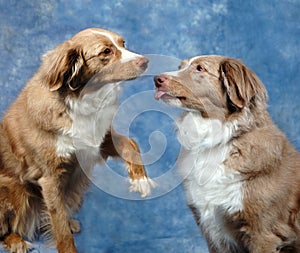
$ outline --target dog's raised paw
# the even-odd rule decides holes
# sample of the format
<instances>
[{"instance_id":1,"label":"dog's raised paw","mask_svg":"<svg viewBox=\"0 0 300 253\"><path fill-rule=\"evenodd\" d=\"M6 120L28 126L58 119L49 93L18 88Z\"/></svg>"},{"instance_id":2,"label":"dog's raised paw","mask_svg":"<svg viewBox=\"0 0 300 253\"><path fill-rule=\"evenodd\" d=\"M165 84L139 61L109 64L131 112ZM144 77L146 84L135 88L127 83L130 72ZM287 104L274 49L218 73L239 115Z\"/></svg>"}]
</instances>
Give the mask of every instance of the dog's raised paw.
<instances>
[{"instance_id":1,"label":"dog's raised paw","mask_svg":"<svg viewBox=\"0 0 300 253\"><path fill-rule=\"evenodd\" d=\"M130 192L138 192L140 193L142 198L144 198L150 195L151 195L151 189L156 187L157 185L153 180L148 177L144 177L139 179L133 179L135 180L130 179L130 183L131 185L129 188Z\"/></svg>"}]
</instances>

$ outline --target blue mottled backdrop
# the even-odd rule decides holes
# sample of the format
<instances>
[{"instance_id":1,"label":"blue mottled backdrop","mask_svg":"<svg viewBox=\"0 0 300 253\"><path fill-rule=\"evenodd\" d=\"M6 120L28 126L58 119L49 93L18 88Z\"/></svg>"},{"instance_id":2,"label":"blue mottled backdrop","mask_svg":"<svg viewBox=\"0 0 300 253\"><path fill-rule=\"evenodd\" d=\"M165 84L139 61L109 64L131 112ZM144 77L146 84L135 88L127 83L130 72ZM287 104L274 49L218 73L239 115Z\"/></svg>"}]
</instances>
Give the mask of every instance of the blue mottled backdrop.
<instances>
[{"instance_id":1,"label":"blue mottled backdrop","mask_svg":"<svg viewBox=\"0 0 300 253\"><path fill-rule=\"evenodd\" d=\"M154 54L170 56L182 59L201 54L220 54L240 58L257 73L268 89L270 98L269 110L274 120L296 147L300 150L300 105L299 66L300 50L299 46L300 32L300 0L249 1L239 0L235 1L225 0L182 0L148 1L128 0L105 1L89 0L58 1L52 0L0 0L0 110L2 115L40 65L40 57L44 53L86 27L99 27L114 31L123 36L129 49L144 54ZM98 186L92 185L86 196L81 210L76 216L81 222L82 231L74 237L79 252L99 253L104 252L154 252L198 253L207 252L205 243L186 205L183 190L181 185L155 198L143 201L126 200L100 190ZM143 152L149 151L149 139L152 132L159 131L164 134L167 141L165 152L158 160L146 166L150 176L156 177L163 173L175 163L179 148L174 135L172 119L168 115L155 113L148 110L132 120L129 134L137 140ZM152 78L143 78L123 86L124 90L120 98L120 103L135 94L153 89ZM45 249L41 238L34 242L35 248L34 252L57 252L52 248ZM125 174L123 163L111 161L109 166L119 174ZM118 187L112 183L110 187Z\"/></svg>"}]
</instances>

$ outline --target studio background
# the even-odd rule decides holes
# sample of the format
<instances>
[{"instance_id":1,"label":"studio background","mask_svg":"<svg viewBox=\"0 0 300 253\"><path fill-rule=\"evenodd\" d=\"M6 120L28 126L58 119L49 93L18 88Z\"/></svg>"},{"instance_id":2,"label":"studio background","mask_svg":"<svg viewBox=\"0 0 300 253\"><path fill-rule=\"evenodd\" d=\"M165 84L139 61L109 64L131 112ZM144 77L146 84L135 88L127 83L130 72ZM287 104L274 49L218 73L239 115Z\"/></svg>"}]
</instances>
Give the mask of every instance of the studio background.
<instances>
[{"instance_id":1,"label":"studio background","mask_svg":"<svg viewBox=\"0 0 300 253\"><path fill-rule=\"evenodd\" d=\"M98 27L114 31L124 37L127 48L140 54L163 55L180 59L205 54L220 54L242 59L258 75L265 85L269 94L269 111L275 122L285 133L291 142L300 150L300 104L299 67L300 49L299 45L300 33L300 0L273 0L269 1L253 0L214 0L173 0L157 1L119 0L113 1L81 0L65 1L43 0L0 0L0 107L1 117L32 75L36 72L41 63L40 58L44 53L83 29L90 27ZM79 252L99 253L103 252L190 253L202 253L207 251L204 241L186 205L183 189L181 185L157 197L147 200L129 200L115 196L102 190L96 185L92 185L86 195L81 211L75 216L81 221L81 232L74 237ZM146 152L151 148L149 142L152 133L159 131L165 138L166 146L164 154L152 164L145 166L151 177L158 177L174 166L180 148L175 137L173 119L165 113L152 111L149 109L132 119L129 133L140 145L142 152ZM124 84L119 103L125 102L127 98L145 91L153 94L147 98L154 101L152 76L145 76L138 80ZM125 176L123 163L110 161L109 166L118 173ZM36 252L57 252L53 249L45 249L40 239L34 243ZM139 104L135 102L134 107L139 108ZM174 115L181 113L174 110Z\"/></svg>"}]
</instances>

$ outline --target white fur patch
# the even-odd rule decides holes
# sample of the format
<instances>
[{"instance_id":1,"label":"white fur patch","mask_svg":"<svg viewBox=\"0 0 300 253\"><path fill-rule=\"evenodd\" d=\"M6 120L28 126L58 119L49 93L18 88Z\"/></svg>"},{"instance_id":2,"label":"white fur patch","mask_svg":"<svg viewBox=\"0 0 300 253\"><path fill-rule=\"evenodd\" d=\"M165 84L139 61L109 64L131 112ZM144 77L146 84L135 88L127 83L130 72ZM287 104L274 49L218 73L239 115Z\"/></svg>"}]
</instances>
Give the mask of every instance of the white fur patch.
<instances>
[{"instance_id":1,"label":"white fur patch","mask_svg":"<svg viewBox=\"0 0 300 253\"><path fill-rule=\"evenodd\" d=\"M145 198L151 194L151 188L155 188L157 186L155 182L149 178L148 177L144 177L144 178L136 180L130 180L130 183L131 185L129 189L131 192L137 192L141 193L141 197Z\"/></svg>"},{"instance_id":2,"label":"white fur patch","mask_svg":"<svg viewBox=\"0 0 300 253\"><path fill-rule=\"evenodd\" d=\"M138 58L143 56L134 53L130 51L123 48L118 48L122 53L122 58L121 58L122 60L121 61L123 62L131 60L135 58Z\"/></svg>"},{"instance_id":3,"label":"white fur patch","mask_svg":"<svg viewBox=\"0 0 300 253\"><path fill-rule=\"evenodd\" d=\"M63 157L69 158L71 154L75 152L75 147L74 147L72 138L67 134L62 134L58 136L56 144L56 152L58 156Z\"/></svg>"},{"instance_id":4,"label":"white fur patch","mask_svg":"<svg viewBox=\"0 0 300 253\"><path fill-rule=\"evenodd\" d=\"M166 104L167 104L173 107L178 108L182 108L183 106L183 105L179 99L175 98L176 97L169 99L171 98L166 98L166 100L163 96L162 99Z\"/></svg>"},{"instance_id":5,"label":"white fur patch","mask_svg":"<svg viewBox=\"0 0 300 253\"><path fill-rule=\"evenodd\" d=\"M177 137L179 141L186 149L191 150L206 150L215 147L219 145L225 144L229 141L237 127L234 123L230 123L222 124L222 122L216 119L204 119L199 112L188 112L182 120L176 122L178 128L178 132Z\"/></svg>"},{"instance_id":6,"label":"white fur patch","mask_svg":"<svg viewBox=\"0 0 300 253\"><path fill-rule=\"evenodd\" d=\"M217 243L226 242L232 243L232 239L227 236L222 223L222 214L226 213L231 214L243 209L243 196L241 176L238 172L232 171L224 166L224 162L232 146L228 143L237 127L234 123L223 124L219 120L213 119L203 119L200 113L189 112L183 119L177 121L178 131L178 140L183 145L184 149L180 156L180 172L184 178L184 184L188 203L197 208L201 215L201 222L204 228L210 235L213 241Z\"/></svg>"},{"instance_id":7,"label":"white fur patch","mask_svg":"<svg viewBox=\"0 0 300 253\"><path fill-rule=\"evenodd\" d=\"M119 46L112 36L108 33L102 32L91 30L92 32L93 33L102 35L110 39L110 40L118 50L120 50L122 54L121 59L122 62L134 59L135 58L142 57L141 55L134 53L126 49Z\"/></svg>"},{"instance_id":8,"label":"white fur patch","mask_svg":"<svg viewBox=\"0 0 300 253\"><path fill-rule=\"evenodd\" d=\"M69 157L77 151L80 151L80 155L84 155L87 160L91 158L91 167L99 158L99 147L101 144L105 135L110 128L113 116L117 108L117 99L119 92L119 83L107 84L95 92L85 94L83 97L66 101L69 105L70 109L69 113L73 123L70 129L60 134L57 140L56 147L57 155L64 157Z\"/></svg>"},{"instance_id":9,"label":"white fur patch","mask_svg":"<svg viewBox=\"0 0 300 253\"><path fill-rule=\"evenodd\" d=\"M177 71L165 72L164 74L171 76L176 77L180 74L179 73L184 71L189 68L193 61L199 57L200 56L196 56L196 57L191 58L188 63L185 67Z\"/></svg>"},{"instance_id":10,"label":"white fur patch","mask_svg":"<svg viewBox=\"0 0 300 253\"><path fill-rule=\"evenodd\" d=\"M189 67L193 62L193 61L197 59L198 58L204 57L202 56L196 56L194 57L193 57L189 60L188 65Z\"/></svg>"},{"instance_id":11,"label":"white fur patch","mask_svg":"<svg viewBox=\"0 0 300 253\"><path fill-rule=\"evenodd\" d=\"M179 73L180 72L186 69L186 68L176 71L166 72L163 74L175 77L177 77Z\"/></svg>"}]
</instances>

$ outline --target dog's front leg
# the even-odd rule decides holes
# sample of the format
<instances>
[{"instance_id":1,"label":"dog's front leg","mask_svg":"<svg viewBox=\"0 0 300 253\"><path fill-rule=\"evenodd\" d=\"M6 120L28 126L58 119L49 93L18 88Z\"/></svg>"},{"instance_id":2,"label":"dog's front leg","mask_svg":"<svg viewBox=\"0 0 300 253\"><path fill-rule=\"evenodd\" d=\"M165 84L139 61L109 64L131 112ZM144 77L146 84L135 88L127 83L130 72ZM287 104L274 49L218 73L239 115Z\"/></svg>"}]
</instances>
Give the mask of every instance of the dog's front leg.
<instances>
[{"instance_id":1,"label":"dog's front leg","mask_svg":"<svg viewBox=\"0 0 300 253\"><path fill-rule=\"evenodd\" d=\"M142 197L145 197L151 194L151 188L155 188L155 183L148 177L143 165L141 156L139 148L137 144L133 139L118 134L114 130L108 131L100 148L100 152L102 157L106 160L108 156L115 157L121 157L125 162L126 166L130 179L131 186L130 187L130 191L140 192Z\"/></svg>"},{"instance_id":2,"label":"dog's front leg","mask_svg":"<svg viewBox=\"0 0 300 253\"><path fill-rule=\"evenodd\" d=\"M61 187L61 175L50 175L48 176L44 176L38 181L42 189L42 192L45 203L50 216L51 225L53 234L56 240L57 249L59 253L76 253L76 250L73 237L71 231L67 214L65 206L64 191Z\"/></svg>"}]
</instances>

